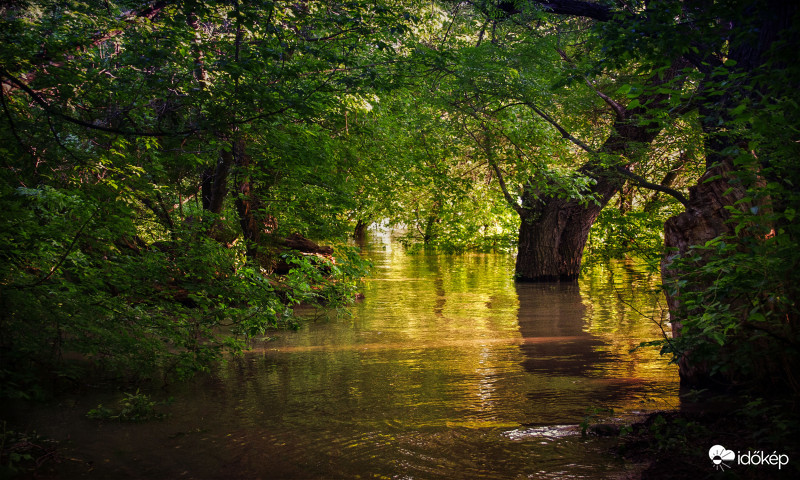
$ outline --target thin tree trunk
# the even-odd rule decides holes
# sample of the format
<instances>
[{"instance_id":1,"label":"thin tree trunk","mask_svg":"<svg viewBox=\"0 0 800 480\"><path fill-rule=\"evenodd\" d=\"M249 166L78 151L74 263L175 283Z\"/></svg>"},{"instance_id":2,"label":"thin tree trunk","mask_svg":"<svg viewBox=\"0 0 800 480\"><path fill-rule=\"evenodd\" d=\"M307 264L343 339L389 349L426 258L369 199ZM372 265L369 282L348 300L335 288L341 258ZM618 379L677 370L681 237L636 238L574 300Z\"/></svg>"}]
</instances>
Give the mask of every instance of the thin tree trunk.
<instances>
[{"instance_id":1,"label":"thin tree trunk","mask_svg":"<svg viewBox=\"0 0 800 480\"><path fill-rule=\"evenodd\" d=\"M203 209L212 213L217 214L221 213L223 208L223 204L228 192L228 177L230 169L234 162L234 156L232 152L222 150L214 169L206 169L202 175L202 197Z\"/></svg>"},{"instance_id":2,"label":"thin tree trunk","mask_svg":"<svg viewBox=\"0 0 800 480\"><path fill-rule=\"evenodd\" d=\"M259 198L255 192L251 176L249 171L252 165L252 159L245 151L245 144L243 140L238 140L234 142L233 155L240 176L237 185L238 194L236 200L236 206L244 239L246 243L246 254L248 258L255 259L261 238L261 234L265 227L262 214L258 214L262 206Z\"/></svg>"},{"instance_id":3,"label":"thin tree trunk","mask_svg":"<svg viewBox=\"0 0 800 480\"><path fill-rule=\"evenodd\" d=\"M366 235L369 224L369 220L358 219L353 233L354 240L359 244L364 244L366 240Z\"/></svg>"}]
</instances>

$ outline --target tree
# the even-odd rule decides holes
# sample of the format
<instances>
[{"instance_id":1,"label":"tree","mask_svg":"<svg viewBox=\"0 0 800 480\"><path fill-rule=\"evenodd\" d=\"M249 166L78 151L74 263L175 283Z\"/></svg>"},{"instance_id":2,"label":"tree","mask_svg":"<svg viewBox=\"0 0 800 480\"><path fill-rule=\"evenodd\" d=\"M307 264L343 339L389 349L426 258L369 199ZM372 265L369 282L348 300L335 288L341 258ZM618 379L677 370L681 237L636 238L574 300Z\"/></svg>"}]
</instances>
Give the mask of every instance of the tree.
<instances>
[{"instance_id":1,"label":"tree","mask_svg":"<svg viewBox=\"0 0 800 480\"><path fill-rule=\"evenodd\" d=\"M247 339L289 319L290 306L302 301L321 304L340 301L353 291L352 279L362 273L355 257L340 249L337 266L290 253L284 256L292 269L287 276L268 275L280 252L269 248L269 237L297 232L332 239L341 238L343 213L352 208L353 181L345 181L351 160L339 147L346 99L363 91L394 56L391 45L412 20L411 14L379 2L204 2L47 2L3 4L1 61L3 168L0 174L2 269L0 273L0 349L4 395L31 395L39 373L60 372L63 378L76 378L62 358L64 353L76 353L93 365L125 375L146 375L155 368L184 375L207 367L224 349L237 350L244 344L220 333L223 329Z\"/></svg>"},{"instance_id":2,"label":"tree","mask_svg":"<svg viewBox=\"0 0 800 480\"><path fill-rule=\"evenodd\" d=\"M797 227L794 213L797 207L795 163L798 152L794 128L784 129L786 119L797 118L797 91L784 88L799 78L788 51L797 46L798 5L793 2L768 1L762 2L731 2L724 7L699 2L691 12L698 23L710 20L730 26L697 40L707 46L697 66L702 75L703 87L699 105L705 141L707 171L692 189L690 202L685 212L670 219L665 226L665 243L670 250L662 265L673 322L673 336L681 338L669 348L678 358L683 382L694 386L735 385L798 391L794 371L800 358L798 338L798 313L793 298L797 298L795 269L787 266L796 264Z\"/></svg>"},{"instance_id":3,"label":"tree","mask_svg":"<svg viewBox=\"0 0 800 480\"><path fill-rule=\"evenodd\" d=\"M499 184L508 202L521 218L516 273L520 281L575 281L580 273L581 261L589 230L602 209L627 181L633 180L638 186L657 189L684 201L683 195L666 185L652 183L630 171L634 164L640 163L649 145L665 125L664 119L650 114L683 87L678 75L682 65L679 57L667 58L667 64L655 71L634 72L632 68L604 73L597 72L599 40L584 20L552 21L536 8L510 9L510 3L494 5L477 2L476 7L486 18L475 46L461 46L460 51L463 61L438 68L459 79L462 88L454 96L453 105L467 115L491 117L494 112L521 106L530 110L538 123L549 128L551 139L544 140L541 133L529 139L521 138L511 142L518 151L501 160L514 170L516 188L507 187L503 171L488 142L476 139L486 152L489 164L500 180ZM567 177L524 163L552 164L548 156L568 158L567 164L581 164ZM639 91L647 92L640 98L630 99L622 89L624 82L643 83ZM494 129L503 132L508 129L488 119ZM597 46L597 50L584 47L569 47L572 43ZM601 105L606 109L605 119L597 120ZM492 37L482 44L489 23ZM586 117L595 118L593 126L587 128ZM579 139L582 133L593 140L585 143ZM611 98L622 92L623 100ZM543 142L551 146L542 150ZM507 16L515 15L512 23Z\"/></svg>"},{"instance_id":4,"label":"tree","mask_svg":"<svg viewBox=\"0 0 800 480\"><path fill-rule=\"evenodd\" d=\"M615 90L628 96L628 103L621 109L608 102L617 115L613 132L595 153L619 155L632 150L625 147L651 143L663 124L697 112L697 123L704 139L706 171L687 200L673 190L626 173L635 157L617 163L594 159L581 167L581 172L597 181L592 187L599 204L583 206L539 195L532 189L527 203L517 204L513 195L506 195L522 212L533 211L536 224L529 235L521 230L518 272L525 279L574 279L587 230L608 198L622 186L620 175L679 198L688 210L666 223L666 244L672 249L663 264L675 336L681 339L668 344L681 366L682 379L691 384L708 384L710 378L735 383L764 384L767 377L779 388L797 388L791 379L798 358L797 315L793 301L794 269L778 265L794 265L796 194L790 159L797 157L794 129L785 120L796 116L796 92L783 87L796 81L796 68L787 53L797 46L797 2L778 1L677 1L600 3L568 0L472 3L485 14L493 33L502 21L532 26L555 16L593 20L589 42L601 55L578 62L589 68L575 70L591 82L635 68L640 80L627 80ZM758 272L759 282L733 274L736 261ZM577 144L579 140L553 116L542 110L553 126ZM781 352L777 359L769 358L775 349ZM597 94L611 97L600 88Z\"/></svg>"}]
</instances>

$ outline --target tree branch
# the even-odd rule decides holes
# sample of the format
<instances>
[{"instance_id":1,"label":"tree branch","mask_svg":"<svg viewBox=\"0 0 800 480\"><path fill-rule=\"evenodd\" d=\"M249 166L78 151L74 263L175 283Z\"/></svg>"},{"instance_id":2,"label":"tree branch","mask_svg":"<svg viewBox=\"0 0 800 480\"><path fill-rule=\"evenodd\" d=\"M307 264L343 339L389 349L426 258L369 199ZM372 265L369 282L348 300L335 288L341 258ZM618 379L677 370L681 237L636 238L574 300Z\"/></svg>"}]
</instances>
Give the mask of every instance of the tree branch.
<instances>
[{"instance_id":1,"label":"tree branch","mask_svg":"<svg viewBox=\"0 0 800 480\"><path fill-rule=\"evenodd\" d=\"M530 102L525 102L525 104L541 117L553 126L560 133L562 137L569 140L574 144L590 154L595 154L599 153L586 144L572 135L551 117Z\"/></svg>"},{"instance_id":2,"label":"tree branch","mask_svg":"<svg viewBox=\"0 0 800 480\"><path fill-rule=\"evenodd\" d=\"M650 182L644 178L629 171L624 166L616 166L615 169L618 173L625 177L635 181L637 186L661 192L669 195L675 198L688 208L688 199L678 191L663 185L655 184ZM599 153L572 135L552 118L531 103L527 103L528 106L560 132L562 137L569 140L590 154L595 155Z\"/></svg>"},{"instance_id":3,"label":"tree branch","mask_svg":"<svg viewBox=\"0 0 800 480\"><path fill-rule=\"evenodd\" d=\"M483 143L477 138L475 134L464 125L464 129L485 152L488 163L497 175L498 183L505 198L508 203L521 217L524 215L525 211L521 205L515 200L508 190L502 172L494 161L492 151L489 144L488 135ZM481 124L485 135L486 126L481 121ZM477 117L473 114L472 116L477 119Z\"/></svg>"},{"instance_id":4,"label":"tree branch","mask_svg":"<svg viewBox=\"0 0 800 480\"><path fill-rule=\"evenodd\" d=\"M129 11L116 19L118 22L131 23L138 19L142 19L152 20L165 8L170 4L166 1L156 1L151 3L146 7L139 11ZM74 48L74 52L98 46L104 42L122 34L124 30L118 28L106 32L96 33L88 38L85 43L74 43L70 46ZM62 66L63 62L56 62L52 56L46 54L37 56L38 65ZM22 75L28 84L36 77L36 71L32 71ZM5 91L13 89L13 85L5 84L2 89ZM64 58L68 60L75 57L71 54L67 54ZM20 85L15 82L10 82L18 86Z\"/></svg>"},{"instance_id":5,"label":"tree branch","mask_svg":"<svg viewBox=\"0 0 800 480\"><path fill-rule=\"evenodd\" d=\"M535 4L540 5L545 12L561 15L577 16L590 18L604 22L612 19L613 13L609 6L601 3L593 3L585 1L575 0L530 0Z\"/></svg>"},{"instance_id":6,"label":"tree branch","mask_svg":"<svg viewBox=\"0 0 800 480\"><path fill-rule=\"evenodd\" d=\"M41 285L53 276L53 275L63 264L77 243L84 230L94 218L100 209L96 208L85 222L81 225L64 253L59 260L50 270L45 276L34 283L27 285L22 285L15 288L32 288Z\"/></svg>"},{"instance_id":7,"label":"tree branch","mask_svg":"<svg viewBox=\"0 0 800 480\"><path fill-rule=\"evenodd\" d=\"M138 18L145 18L152 21L169 3L165 1L157 1L140 11L131 11L122 16L119 20L126 23L131 22ZM123 33L123 29L115 29L101 34L97 34L91 37L88 45L84 46L77 46L80 48L94 47L105 41L115 37Z\"/></svg>"},{"instance_id":8,"label":"tree branch","mask_svg":"<svg viewBox=\"0 0 800 480\"><path fill-rule=\"evenodd\" d=\"M621 166L617 166L616 171L623 176L635 181L637 186L664 193L674 197L686 207L688 208L688 199L681 193L671 188L662 185L651 183L644 178L629 171Z\"/></svg>"},{"instance_id":9,"label":"tree branch","mask_svg":"<svg viewBox=\"0 0 800 480\"><path fill-rule=\"evenodd\" d=\"M488 163L492 168L496 175L502 192L506 200L513 209L521 216L523 215L524 211L523 207L510 195L503 177L502 172L493 160L489 160Z\"/></svg>"},{"instance_id":10,"label":"tree branch","mask_svg":"<svg viewBox=\"0 0 800 480\"><path fill-rule=\"evenodd\" d=\"M35 161L36 156L29 146L26 145L22 140L17 131L11 112L6 103L5 92L0 91L0 103L6 116L10 129L17 142L22 149L28 153ZM9 170L13 170L10 167Z\"/></svg>"},{"instance_id":11,"label":"tree branch","mask_svg":"<svg viewBox=\"0 0 800 480\"><path fill-rule=\"evenodd\" d=\"M11 82L16 85L27 94L34 102L38 104L49 114L60 118L68 122L90 129L98 130L122 135L133 136L139 136L160 137L173 135L176 136L188 135L197 131L195 130L189 130L181 132L157 132L135 131L126 131L94 124L70 116L56 110L49 104L37 93L20 80L9 73L4 69L0 67L0 76L5 77Z\"/></svg>"},{"instance_id":12,"label":"tree branch","mask_svg":"<svg viewBox=\"0 0 800 480\"><path fill-rule=\"evenodd\" d=\"M626 109L621 105L610 97L597 89L585 75L584 79L587 85L607 104L613 109L619 120L624 120L626 117ZM562 59L574 67L575 65L573 61L569 58L564 50L560 48L556 48L557 53L562 57Z\"/></svg>"}]
</instances>

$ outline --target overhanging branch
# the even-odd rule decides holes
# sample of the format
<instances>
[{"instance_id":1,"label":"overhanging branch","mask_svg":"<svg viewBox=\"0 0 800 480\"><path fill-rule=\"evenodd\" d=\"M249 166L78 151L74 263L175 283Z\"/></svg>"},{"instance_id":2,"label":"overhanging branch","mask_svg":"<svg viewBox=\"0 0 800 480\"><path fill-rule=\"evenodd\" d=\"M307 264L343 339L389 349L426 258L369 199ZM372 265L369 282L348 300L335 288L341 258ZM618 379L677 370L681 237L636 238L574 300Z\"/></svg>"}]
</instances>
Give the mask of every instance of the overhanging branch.
<instances>
[{"instance_id":1,"label":"overhanging branch","mask_svg":"<svg viewBox=\"0 0 800 480\"><path fill-rule=\"evenodd\" d=\"M484 142L481 142L473 132L467 128L464 128L473 139L485 151L487 162L496 174L498 182L504 197L509 205L522 217L525 212L523 208L513 197L508 190L502 172L494 160L492 149L489 143L488 136ZM486 126L482 123L483 130L486 131Z\"/></svg>"},{"instance_id":2,"label":"overhanging branch","mask_svg":"<svg viewBox=\"0 0 800 480\"><path fill-rule=\"evenodd\" d=\"M577 138L572 135L555 120L543 111L538 108L535 104L528 102L524 103L542 118L549 123L561 134L563 138L570 140L574 144L590 154L597 154L597 152L589 146Z\"/></svg>"},{"instance_id":3,"label":"overhanging branch","mask_svg":"<svg viewBox=\"0 0 800 480\"><path fill-rule=\"evenodd\" d=\"M675 198L686 207L688 207L688 199L680 192L666 186L653 183L640 176L633 173L621 166L616 166L615 169L620 175L632 180L640 187L661 192L669 195ZM563 138L567 139L588 153L594 156L599 153L571 134L555 120L544 112L531 103L526 104L537 113L542 118L552 125L561 134Z\"/></svg>"},{"instance_id":4,"label":"overhanging branch","mask_svg":"<svg viewBox=\"0 0 800 480\"><path fill-rule=\"evenodd\" d=\"M514 210L522 217L524 213L524 210L520 204L511 196L508 190L501 171L494 161L490 160L488 162L494 171L497 177L500 187L505 199Z\"/></svg>"},{"instance_id":5,"label":"overhanging branch","mask_svg":"<svg viewBox=\"0 0 800 480\"><path fill-rule=\"evenodd\" d=\"M162 132L130 131L122 130L95 124L67 115L55 109L36 92L26 85L25 83L1 68L0 69L0 76L6 78L26 93L33 101L39 105L49 114L71 123L90 129L111 133L132 136L162 137L171 135L176 136L189 135L197 130L190 130L179 132Z\"/></svg>"},{"instance_id":6,"label":"overhanging branch","mask_svg":"<svg viewBox=\"0 0 800 480\"><path fill-rule=\"evenodd\" d=\"M626 117L626 109L621 105L603 92L599 91L589 79L588 77L584 76L584 79L587 85L608 105L612 108L619 120L624 120ZM575 67L575 63L570 59L564 50L560 48L556 48L557 53L561 56L563 60L570 64L571 66Z\"/></svg>"},{"instance_id":7,"label":"overhanging branch","mask_svg":"<svg viewBox=\"0 0 800 480\"><path fill-rule=\"evenodd\" d=\"M578 16L590 18L603 22L611 20L613 14L609 6L602 3L595 3L577 0L532 0L532 2L541 6L545 12L562 15Z\"/></svg>"}]
</instances>

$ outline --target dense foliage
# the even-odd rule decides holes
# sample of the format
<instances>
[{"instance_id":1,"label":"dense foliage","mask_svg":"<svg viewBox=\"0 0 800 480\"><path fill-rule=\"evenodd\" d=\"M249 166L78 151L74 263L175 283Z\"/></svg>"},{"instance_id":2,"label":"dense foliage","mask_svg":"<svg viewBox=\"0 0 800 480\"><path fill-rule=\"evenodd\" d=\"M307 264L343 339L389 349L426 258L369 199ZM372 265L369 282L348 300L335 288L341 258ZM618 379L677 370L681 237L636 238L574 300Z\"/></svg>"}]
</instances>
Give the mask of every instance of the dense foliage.
<instances>
[{"instance_id":1,"label":"dense foliage","mask_svg":"<svg viewBox=\"0 0 800 480\"><path fill-rule=\"evenodd\" d=\"M732 61L728 69L716 72L721 86L736 78L744 88L731 99L730 117L724 134L736 137L737 143L724 150L726 168L721 169L727 196L734 194L735 201L723 207L728 216L725 233L691 248L674 262L680 275L666 283L669 292L677 295L681 303L675 314L682 322L682 337L664 344L664 349L695 366L705 364L714 383L725 386L733 385L759 391L800 392L796 371L800 356L800 269L800 226L796 213L800 207L800 176L798 172L800 111L797 91L789 86L800 82L800 71L791 59L789 43L780 42L769 51L768 65L780 65L779 69L751 72L747 75L737 73Z\"/></svg>"},{"instance_id":2,"label":"dense foliage","mask_svg":"<svg viewBox=\"0 0 800 480\"><path fill-rule=\"evenodd\" d=\"M27 396L41 394L41 376L74 381L88 369L144 378L156 371L184 376L210 365L225 349L239 350L242 342L290 320L292 306L300 302L335 305L353 297L355 280L364 274L364 263L346 247L336 248L336 264L326 249L307 256L285 246L290 233L341 241L357 183L347 150L342 146L343 113L352 108L368 70L360 63L376 61L392 36L402 32L408 16L379 4L330 3L257 5L235 2L142 3L138 2L22 2L2 6L2 167L0 190L2 272L0 276L0 347L3 396Z\"/></svg>"},{"instance_id":3,"label":"dense foliage","mask_svg":"<svg viewBox=\"0 0 800 480\"><path fill-rule=\"evenodd\" d=\"M41 375L74 381L89 370L145 377L156 371L189 375L275 326L291 321L291 307L301 302L335 306L346 303L365 267L355 251L343 246L350 231L360 237L373 222L401 227L406 245L447 251L517 249L517 277L526 280L575 280L582 264L633 254L659 269L664 249L664 225L689 213L711 237L684 239L663 265L678 339L665 339L664 346L681 363L690 357L716 379L750 385L762 377L778 389L798 389L793 374L798 358L797 304L798 135L797 9L782 0L612 1L270 1L208 0L176 2L6 2L0 8L0 125L0 377L5 397L41 394ZM701 185L722 185L719 206L697 193ZM338 245L333 252L307 239Z\"/></svg>"}]
</instances>

